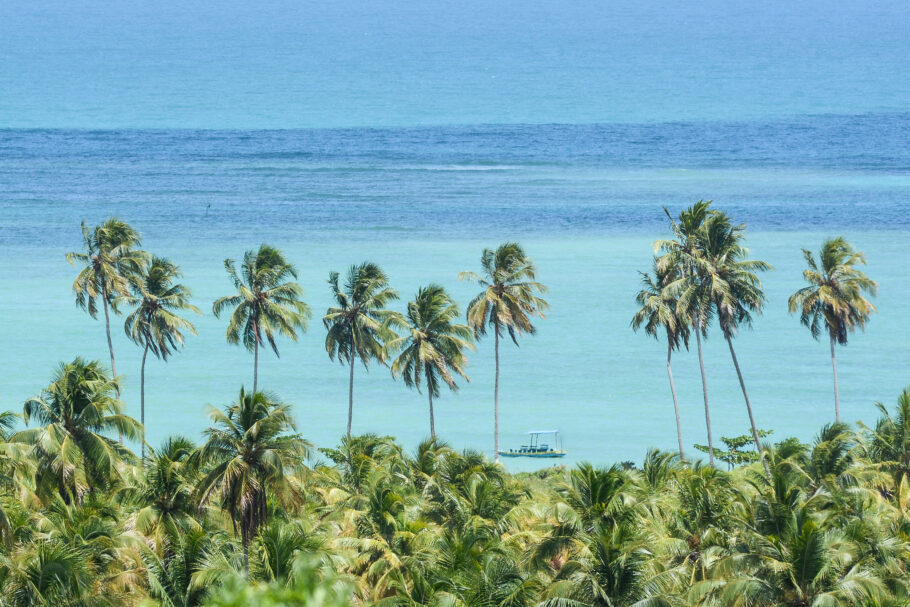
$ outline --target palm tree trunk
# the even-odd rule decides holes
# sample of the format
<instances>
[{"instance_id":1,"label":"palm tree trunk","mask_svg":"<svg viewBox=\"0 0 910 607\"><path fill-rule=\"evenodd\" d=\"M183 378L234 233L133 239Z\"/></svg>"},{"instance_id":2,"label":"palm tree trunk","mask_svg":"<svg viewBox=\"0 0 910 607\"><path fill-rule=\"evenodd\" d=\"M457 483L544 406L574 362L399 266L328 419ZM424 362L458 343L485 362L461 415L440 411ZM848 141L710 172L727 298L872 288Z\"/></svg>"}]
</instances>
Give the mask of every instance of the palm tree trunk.
<instances>
[{"instance_id":1,"label":"palm tree trunk","mask_svg":"<svg viewBox=\"0 0 910 607\"><path fill-rule=\"evenodd\" d=\"M249 548L248 541L242 539L243 549L243 557L244 575L245 579L249 580Z\"/></svg>"},{"instance_id":2,"label":"palm tree trunk","mask_svg":"<svg viewBox=\"0 0 910 607\"><path fill-rule=\"evenodd\" d=\"M761 447L760 441L754 419L753 412L744 381L732 343L732 339L730 335L725 335L743 394L750 422L751 429L757 453L763 465L766 477L771 481L771 476L769 467L763 451Z\"/></svg>"},{"instance_id":3,"label":"palm tree trunk","mask_svg":"<svg viewBox=\"0 0 910 607\"><path fill-rule=\"evenodd\" d=\"M435 430L434 415L432 390L428 387L429 406L430 420L431 438L436 439Z\"/></svg>"},{"instance_id":4,"label":"palm tree trunk","mask_svg":"<svg viewBox=\"0 0 910 607\"><path fill-rule=\"evenodd\" d=\"M494 350L495 354L495 369L494 392L494 460L499 461L499 424L498 395L500 370L499 361L499 326L497 323L495 326Z\"/></svg>"},{"instance_id":5,"label":"palm tree trunk","mask_svg":"<svg viewBox=\"0 0 910 607\"><path fill-rule=\"evenodd\" d=\"M680 413L671 364L672 348L672 343L668 343L668 349L667 368L671 392L673 400L678 438L679 450L681 460L685 461Z\"/></svg>"},{"instance_id":6,"label":"palm tree trunk","mask_svg":"<svg viewBox=\"0 0 910 607\"><path fill-rule=\"evenodd\" d=\"M106 284L102 284L102 292L103 306L105 317L106 336L110 354L112 378L116 378L117 376L115 364L115 358L112 343L110 328L110 323L108 307L108 292ZM119 399L120 395L119 385L115 384L115 390L117 398ZM119 440L120 444L123 444L124 440L123 434L119 432Z\"/></svg>"},{"instance_id":7,"label":"palm tree trunk","mask_svg":"<svg viewBox=\"0 0 910 607\"><path fill-rule=\"evenodd\" d=\"M835 340L833 336L830 336L830 342L831 356L833 371L835 403L836 422L840 424L839 399L839 394L838 381L837 366L835 352Z\"/></svg>"},{"instance_id":8,"label":"palm tree trunk","mask_svg":"<svg viewBox=\"0 0 910 607\"><path fill-rule=\"evenodd\" d=\"M147 356L149 348L148 344L146 343L142 359L140 381L140 400L141 406L140 415L140 419L142 426L141 449L142 458L144 459L146 442L145 437L145 395L144 391L145 383L145 368Z\"/></svg>"},{"instance_id":9,"label":"palm tree trunk","mask_svg":"<svg viewBox=\"0 0 910 607\"><path fill-rule=\"evenodd\" d=\"M254 376L253 391L254 395L257 391L258 373L258 358L259 340L258 327L255 327L254 359Z\"/></svg>"},{"instance_id":10,"label":"palm tree trunk","mask_svg":"<svg viewBox=\"0 0 910 607\"><path fill-rule=\"evenodd\" d=\"M701 334L701 323L696 314L695 321L695 329L697 340L697 346L703 393L708 445L709 449L709 463L714 468L714 452L708 396L705 371L704 367Z\"/></svg>"},{"instance_id":11,"label":"palm tree trunk","mask_svg":"<svg viewBox=\"0 0 910 607\"><path fill-rule=\"evenodd\" d=\"M350 365L349 388L349 402L347 428L347 438L350 439L351 435L353 407L353 397L354 375L354 360L353 345L350 355Z\"/></svg>"}]
</instances>

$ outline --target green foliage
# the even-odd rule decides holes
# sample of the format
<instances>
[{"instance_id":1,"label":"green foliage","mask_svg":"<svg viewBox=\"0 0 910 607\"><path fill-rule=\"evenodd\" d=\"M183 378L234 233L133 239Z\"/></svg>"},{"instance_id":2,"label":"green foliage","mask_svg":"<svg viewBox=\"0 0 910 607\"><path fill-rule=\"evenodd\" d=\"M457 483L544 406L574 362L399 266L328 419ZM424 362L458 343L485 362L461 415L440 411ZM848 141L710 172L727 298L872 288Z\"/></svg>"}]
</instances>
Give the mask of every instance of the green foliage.
<instances>
[{"instance_id":1,"label":"green foliage","mask_svg":"<svg viewBox=\"0 0 910 607\"><path fill-rule=\"evenodd\" d=\"M419 289L415 299L408 304L406 316L398 323L407 333L388 342L386 350L396 354L391 366L392 376L402 378L406 386L421 389L421 384L425 387L429 398L431 436L435 436L432 398L440 396L440 384L444 383L451 391L457 391L456 374L468 381L464 368L467 362L466 350L473 349L471 328L455 321L460 314L457 304L440 285L430 285Z\"/></svg>"},{"instance_id":2,"label":"green foliage","mask_svg":"<svg viewBox=\"0 0 910 607\"><path fill-rule=\"evenodd\" d=\"M383 344L396 336L389 328L390 322L400 316L385 307L398 298L397 292L388 286L388 278L376 264L364 263L350 268L343 288L339 283L340 275L336 272L330 273L329 283L336 305L329 308L322 320L327 330L326 349L331 359L344 363L359 358L365 366L372 360L385 361L385 354Z\"/></svg>"},{"instance_id":3,"label":"green foliage","mask_svg":"<svg viewBox=\"0 0 910 607\"><path fill-rule=\"evenodd\" d=\"M238 577L233 578L221 589L204 602L204 607L349 607L353 593L352 585L342 582L336 575L327 575L316 566L298 558L293 564L295 570L292 583L284 583L276 581L249 583Z\"/></svg>"},{"instance_id":4,"label":"green foliage","mask_svg":"<svg viewBox=\"0 0 910 607\"><path fill-rule=\"evenodd\" d=\"M60 365L51 383L41 394L28 400L23 407L23 418L27 425L34 422L40 425L16 433L10 440L30 446L35 465L35 485L38 495L47 498L58 493L62 498L80 500L85 493L94 489L110 489L122 479L120 463L133 459L134 455L121 444L107 436L106 432L114 430L132 439L141 437L141 426L133 419L122 414L123 405L116 395L118 388L117 380L110 378L99 362L76 358L73 362Z\"/></svg>"},{"instance_id":5,"label":"green foliage","mask_svg":"<svg viewBox=\"0 0 910 607\"><path fill-rule=\"evenodd\" d=\"M482 273L460 272L459 279L474 282L484 289L468 304L467 313L468 324L474 331L476 336L484 335L488 327L492 327L497 336L505 329L516 344L518 335L524 333L535 334L536 328L530 320L535 316L543 316L550 306L538 294L547 293L547 288L536 280L537 268L518 243L508 242L499 246L496 250L484 249L481 258Z\"/></svg>"},{"instance_id":6,"label":"green foliage","mask_svg":"<svg viewBox=\"0 0 910 607\"><path fill-rule=\"evenodd\" d=\"M128 295L130 282L148 256L146 252L136 249L141 243L139 233L127 223L116 218L111 218L91 229L83 222L81 227L85 251L67 253L66 257L70 264L83 266L73 284L77 305L87 311L94 319L97 315L97 302L100 298L104 306L110 306L117 312L115 297Z\"/></svg>"},{"instance_id":7,"label":"green foliage","mask_svg":"<svg viewBox=\"0 0 910 607\"><path fill-rule=\"evenodd\" d=\"M759 461L759 455L754 449L753 436L750 434L733 437L721 437L721 441L725 444L728 450L726 451L714 449L714 453L716 458L726 463L731 470L734 467ZM705 445L695 444L695 448L705 453L709 453L709 447ZM758 429L758 436L763 438L768 436L774 432Z\"/></svg>"},{"instance_id":8,"label":"green foliage","mask_svg":"<svg viewBox=\"0 0 910 607\"><path fill-rule=\"evenodd\" d=\"M142 460L120 451L105 491L39 491L46 454L24 442L0 443L0 502L3 506L4 542L0 544L0 605L39 605L176 607L242 605L344 605L548 607L718 606L771 607L818 605L857 607L905 605L910 597L910 486L901 439L910 390L899 396L897 411L884 409L874 428L825 425L810 445L789 438L766 449L770 475L763 475L747 436L723 439L738 466L729 473L652 449L641 462L600 467L585 463L513 476L478 452L458 452L435 438L407 453L388 436L346 436L338 447L320 450L329 460L305 466L306 443L295 432L288 406L271 395L241 393L236 403L212 413L213 423L201 447L175 436ZM47 390L87 404L110 398L110 380L91 363L66 365L73 388ZM72 478L95 478L86 458L72 462Z\"/></svg>"},{"instance_id":9,"label":"green foliage","mask_svg":"<svg viewBox=\"0 0 910 607\"><path fill-rule=\"evenodd\" d=\"M233 295L223 296L213 303L213 312L217 318L226 310L231 310L226 336L228 343L237 344L241 342L246 349L255 353L254 364L254 393L257 389L258 361L258 348L267 342L278 356L277 336L284 336L296 341L298 331L306 330L311 311L308 305L302 301L303 291L300 285L288 279L297 277L296 270L275 247L263 244L257 251L246 251L239 272L233 259L225 259L224 266L237 292Z\"/></svg>"},{"instance_id":10,"label":"green foliage","mask_svg":"<svg viewBox=\"0 0 910 607\"><path fill-rule=\"evenodd\" d=\"M166 258L152 257L147 263L141 266L132 281L131 294L122 296L117 299L118 304L136 306L135 310L126 317L124 326L127 336L140 347L147 348L155 356L164 360L184 343L184 330L195 335L195 329L192 323L177 315L176 312L189 311L200 313L199 309L189 303L191 291L183 285L175 282L181 275L178 267Z\"/></svg>"},{"instance_id":11,"label":"green foliage","mask_svg":"<svg viewBox=\"0 0 910 607\"><path fill-rule=\"evenodd\" d=\"M389 286L387 276L377 265L367 262L350 268L344 287L339 286L339 273L331 272L328 280L336 305L329 308L323 318L324 325L327 330L325 345L330 359L350 364L349 402L347 436L350 438L353 412L354 361L359 358L366 368L372 359L385 364L387 357L386 344L397 337L389 324L402 324L400 314L385 308L391 301L399 299L397 292Z\"/></svg>"},{"instance_id":12,"label":"green foliage","mask_svg":"<svg viewBox=\"0 0 910 607\"><path fill-rule=\"evenodd\" d=\"M863 328L875 308L863 294L876 295L877 284L855 267L866 263L863 253L857 251L842 237L824 240L817 259L810 250L802 249L808 267L802 274L809 285L798 290L788 299L790 313L799 313L801 323L811 330L813 337L818 338L823 329L829 333L831 340L843 345L847 343L848 334L857 328Z\"/></svg>"}]
</instances>

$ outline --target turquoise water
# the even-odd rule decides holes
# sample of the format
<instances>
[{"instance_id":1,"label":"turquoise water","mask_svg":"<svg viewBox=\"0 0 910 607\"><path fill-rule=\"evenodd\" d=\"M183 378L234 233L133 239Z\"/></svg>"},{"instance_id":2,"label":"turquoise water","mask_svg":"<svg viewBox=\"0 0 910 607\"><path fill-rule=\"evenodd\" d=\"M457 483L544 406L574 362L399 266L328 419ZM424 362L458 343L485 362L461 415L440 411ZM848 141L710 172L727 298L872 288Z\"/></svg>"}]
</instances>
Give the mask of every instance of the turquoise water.
<instances>
[{"instance_id":1,"label":"turquoise water","mask_svg":"<svg viewBox=\"0 0 910 607\"><path fill-rule=\"evenodd\" d=\"M224 406L251 377L251 356L224 341L225 323L210 315L211 301L231 290L221 262L265 241L282 248L298 266L306 298L317 314L308 333L261 359L260 383L293 404L301 432L321 446L336 443L346 423L347 370L327 360L319 316L329 304L327 273L367 259L382 264L405 299L428 282L441 282L465 303L475 290L456 279L458 271L477 268L480 250L508 239L520 240L538 263L552 309L536 336L502 349L502 445L518 446L529 428L561 428L572 461L640 459L648 446L675 448L675 430L666 378L664 346L630 330L639 270L647 268L653 240L667 233L661 205L677 209L706 197L749 225L749 247L776 268L765 276L767 313L736 340L759 426L808 440L834 413L828 350L786 313L786 297L801 285L801 247L817 248L826 235L844 234L869 256L868 274L880 282L879 315L838 354L844 419L872 421L876 399L890 404L909 380L906 350L910 271L904 245L910 232L910 45L903 3L700 3L698 7L651 3L488 3L235 3L41 3L10 1L0 7L0 235L0 407L14 409L48 382L55 364L79 354L107 361L103 325L74 307L70 286L76 271L63 260L66 252L80 247L78 225L117 213L143 231L145 247L179 263L204 315L195 320L200 334L167 364L150 360L147 370L148 438L154 444L173 432L199 437L207 405ZM411 448L429 432L425 399L375 367L356 376L354 430L393 434ZM454 446L492 449L492 343L481 340L469 366L470 383L437 402L437 428ZM726 345L714 333L705 350L715 436L743 434L749 425ZM687 445L706 440L695 353L680 353L674 363ZM130 412L138 417L139 353L116 321L113 342ZM540 462L508 461L513 469L535 468Z\"/></svg>"}]
</instances>

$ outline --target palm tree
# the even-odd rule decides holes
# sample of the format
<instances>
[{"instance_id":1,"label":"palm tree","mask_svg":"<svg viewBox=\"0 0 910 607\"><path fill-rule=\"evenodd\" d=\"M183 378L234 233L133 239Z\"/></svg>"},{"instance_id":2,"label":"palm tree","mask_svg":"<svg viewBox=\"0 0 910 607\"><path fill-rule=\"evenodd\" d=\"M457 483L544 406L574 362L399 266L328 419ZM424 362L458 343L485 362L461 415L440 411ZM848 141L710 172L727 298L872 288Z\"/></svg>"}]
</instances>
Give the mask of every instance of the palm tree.
<instances>
[{"instance_id":1,"label":"palm tree","mask_svg":"<svg viewBox=\"0 0 910 607\"><path fill-rule=\"evenodd\" d=\"M303 294L302 288L296 282L287 282L289 277L297 278L295 267L286 261L278 250L264 243L257 251L247 250L239 274L232 259L226 259L224 264L238 294L222 297L214 302L213 311L217 318L226 308L233 308L226 334L228 343L241 343L254 354L253 394L257 393L258 379L258 348L267 340L277 357L278 349L275 339L277 335L283 335L297 341L297 330L305 331L310 313L310 307L300 299Z\"/></svg>"},{"instance_id":2,"label":"palm tree","mask_svg":"<svg viewBox=\"0 0 910 607\"><path fill-rule=\"evenodd\" d=\"M631 324L635 332L643 325L646 333L656 339L661 328L665 331L668 345L667 358L667 368L676 421L680 458L685 460L678 401L673 376L671 362L672 352L679 349L682 343L687 349L690 333L689 320L685 316L681 317L677 315L677 301L665 287L674 280L673 268L661 268L655 259L651 274L641 273L642 290L636 295L636 302L642 306L635 314Z\"/></svg>"},{"instance_id":3,"label":"palm tree","mask_svg":"<svg viewBox=\"0 0 910 607\"><path fill-rule=\"evenodd\" d=\"M744 259L748 252L742 244L745 225L732 223L727 215L721 212L713 212L704 223L702 231L702 247L705 262L702 266L702 281L711 297L711 302L716 312L719 326L727 342L745 401L756 451L761 459L766 475L770 477L770 470L764 457L759 435L749 397L732 342L740 326L751 326L753 314L760 314L765 301L764 293L756 272L770 270L771 266L763 261Z\"/></svg>"},{"instance_id":4,"label":"palm tree","mask_svg":"<svg viewBox=\"0 0 910 607\"><path fill-rule=\"evenodd\" d=\"M249 545L268 516L267 502L269 498L286 507L302 502L302 494L294 484L292 475L294 470L300 469L310 444L294 432L295 425L290 412L290 405L281 403L273 396L262 392L248 393L241 389L237 402L229 406L223 412L213 407L209 410L214 425L205 431L207 439L195 458L199 463L211 466L209 472L197 485L197 499L200 504L204 504L217 495L221 508L230 516L236 532L239 526L244 554L244 569L249 572Z\"/></svg>"},{"instance_id":5,"label":"palm tree","mask_svg":"<svg viewBox=\"0 0 910 607\"><path fill-rule=\"evenodd\" d=\"M143 459L145 455L145 364L149 352L163 361L185 342L182 331L188 331L195 335L196 331L192 323L175 313L186 310L201 313L199 309L189 303L191 291L183 285L174 281L182 275L176 265L164 258L154 257L141 270L132 283L133 294L118 298L129 305L135 305L136 309L126 317L124 326L127 336L135 343L143 348L140 379L140 421L144 427L141 449Z\"/></svg>"},{"instance_id":6,"label":"palm tree","mask_svg":"<svg viewBox=\"0 0 910 607\"><path fill-rule=\"evenodd\" d=\"M702 265L699 240L704 222L714 212L710 210L711 201L700 200L681 212L677 220L673 219L668 210L664 208L665 213L670 221L670 225L674 239L656 241L653 247L666 253L658 259L658 266L663 269L674 268L677 278L667 292L678 298L677 315L691 318L696 337L702 385L710 466L714 466L714 452L709 403L702 345L702 338L707 336L707 329L712 316L712 309L709 296L701 279L702 273Z\"/></svg>"},{"instance_id":7,"label":"palm tree","mask_svg":"<svg viewBox=\"0 0 910 607\"><path fill-rule=\"evenodd\" d=\"M803 271L803 277L810 285L797 290L789 299L789 312L794 313L799 311L801 323L808 327L813 337L818 339L824 326L829 336L834 384L836 422L840 422L839 398L835 344L846 345L848 334L858 328L863 329L876 307L862 294L876 295L877 285L855 266L866 263L864 253L856 251L842 236L823 241L817 262L810 250L802 249L809 268Z\"/></svg>"},{"instance_id":8,"label":"palm tree","mask_svg":"<svg viewBox=\"0 0 910 607\"><path fill-rule=\"evenodd\" d=\"M97 575L88 562L86 551L80 547L70 546L59 540L42 540L29 543L11 558L4 568L4 603L14 607L35 607L51 605L82 605L101 604L103 599L98 596Z\"/></svg>"},{"instance_id":9,"label":"palm tree","mask_svg":"<svg viewBox=\"0 0 910 607\"><path fill-rule=\"evenodd\" d=\"M66 254L67 261L74 265L78 262L84 266L78 274L73 284L77 305L86 310L92 318L97 318L97 301L100 297L104 312L107 341L109 347L112 375L116 377L115 360L110 331L109 307L117 314L116 297L129 294L129 278L140 269L142 263L147 257L146 253L135 248L141 244L140 235L131 225L117 218L111 218L90 230L83 221L81 227L85 249L84 252L71 252Z\"/></svg>"},{"instance_id":10,"label":"palm tree","mask_svg":"<svg viewBox=\"0 0 910 607\"><path fill-rule=\"evenodd\" d=\"M688 596L693 604L717 604L734 606L763 605L821 606L886 605L889 593L871 564L858 557L858 547L843 530L826 523L825 513L812 513L805 503L785 512L781 531L766 536L756 534L750 541L747 554L736 554L719 559L715 568L719 574L713 580L694 584Z\"/></svg>"},{"instance_id":11,"label":"palm tree","mask_svg":"<svg viewBox=\"0 0 910 607\"><path fill-rule=\"evenodd\" d=\"M530 320L536 316L542 318L549 307L548 303L537 295L548 291L544 284L536 282L537 268L518 243L508 242L499 246L496 250L484 249L481 258L482 276L472 272L461 272L458 279L474 281L484 289L469 304L466 312L468 325L473 329L475 338L485 335L488 327L492 327L494 335L495 376L494 385L494 458L499 459L499 410L498 401L500 368L499 359L499 342L502 332L506 331L517 346L517 337L523 333L536 334L536 328Z\"/></svg>"},{"instance_id":12,"label":"palm tree","mask_svg":"<svg viewBox=\"0 0 910 607\"><path fill-rule=\"evenodd\" d=\"M178 435L167 439L159 450L152 449L149 458L143 460L143 476L123 493L128 503L136 503L135 528L153 541L153 545L165 556L169 555L178 536L199 528L199 524L194 517L196 506L192 500L193 484L199 475L187 464L196 447L190 440Z\"/></svg>"},{"instance_id":13,"label":"palm tree","mask_svg":"<svg viewBox=\"0 0 910 607\"><path fill-rule=\"evenodd\" d=\"M23 412L25 422L37 421L42 426L21 431L14 435L10 440L31 445L38 464L36 478L38 493L46 495L56 491L65 499L81 500L84 493L95 488L109 488L120 476L119 464L134 457L123 445L107 437L103 433L114 430L131 439L139 439L142 433L141 425L135 420L122 414L122 402L116 398L117 380L110 378L98 362L76 358L73 362L60 365L51 383L41 394L26 401Z\"/></svg>"},{"instance_id":14,"label":"palm tree","mask_svg":"<svg viewBox=\"0 0 910 607\"><path fill-rule=\"evenodd\" d=\"M874 429L865 429L868 436L868 452L873 462L881 465L893 474L895 486L900 485L904 477L910 477L910 388L905 388L899 396L893 417L882 403L876 403L876 407L881 414L875 425Z\"/></svg>"},{"instance_id":15,"label":"palm tree","mask_svg":"<svg viewBox=\"0 0 910 607\"><path fill-rule=\"evenodd\" d=\"M389 302L398 299L398 293L389 287L386 275L376 264L366 262L350 268L343 290L339 284L339 273L331 272L328 281L337 306L329 307L322 321L328 332L326 338L326 349L331 360L338 359L342 364L348 363L350 368L347 437L351 436L353 405L354 364L358 357L366 368L370 360L385 362L384 343L397 337L389 327L389 321L398 314L385 308Z\"/></svg>"},{"instance_id":16,"label":"palm tree","mask_svg":"<svg viewBox=\"0 0 910 607\"><path fill-rule=\"evenodd\" d=\"M440 285L431 285L418 290L415 300L408 304L404 325L408 330L408 334L391 340L387 345L387 351L399 353L391 365L392 377L402 377L407 387L416 387L419 391L422 382L426 386L429 402L431 436L435 438L435 427L433 407L433 398L440 396L440 379L454 392L458 389L453 372L470 381L463 369L467 361L465 350L475 348L471 342L473 333L468 326L454 322L459 314L458 306Z\"/></svg>"}]
</instances>

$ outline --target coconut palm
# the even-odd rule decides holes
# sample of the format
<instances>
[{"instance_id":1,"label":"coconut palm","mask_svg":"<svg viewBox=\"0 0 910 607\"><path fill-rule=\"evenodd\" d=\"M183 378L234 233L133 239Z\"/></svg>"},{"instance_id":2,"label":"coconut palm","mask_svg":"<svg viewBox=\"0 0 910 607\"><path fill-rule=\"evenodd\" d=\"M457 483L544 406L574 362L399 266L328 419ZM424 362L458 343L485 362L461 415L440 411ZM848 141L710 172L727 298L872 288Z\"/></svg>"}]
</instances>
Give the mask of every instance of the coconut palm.
<instances>
[{"instance_id":1,"label":"coconut palm","mask_svg":"<svg viewBox=\"0 0 910 607\"><path fill-rule=\"evenodd\" d=\"M429 403L431 437L435 437L435 426L433 406L433 398L440 396L440 382L444 382L453 392L458 390L454 373L470 381L464 371L467 360L465 350L475 348L471 342L473 333L468 326L454 322L459 314L458 306L440 285L431 285L418 290L415 300L409 303L403 325L408 334L392 339L387 345L387 351L398 353L391 366L393 377L402 377L407 387L416 387L419 392L422 383L426 387Z\"/></svg>"},{"instance_id":2,"label":"coconut palm","mask_svg":"<svg viewBox=\"0 0 910 607\"><path fill-rule=\"evenodd\" d=\"M742 244L745 225L732 223L727 215L721 212L714 212L703 222L701 244L704 263L700 264L701 270L701 282L706 289L717 316L719 326L727 343L745 401L756 451L761 459L767 476L771 476L768 465L764 458L759 435L748 393L732 342L740 326L751 326L753 316L761 313L765 300L764 293L756 272L771 270L771 266L764 261L745 259L747 251Z\"/></svg>"},{"instance_id":3,"label":"coconut palm","mask_svg":"<svg viewBox=\"0 0 910 607\"><path fill-rule=\"evenodd\" d=\"M824 513L814 513L803 503L787 513L780 533L756 536L751 539L748 552L718 559L715 579L694 585L689 595L693 603L730 605L734 607L755 605L822 606L883 605L889 593L871 565L858 558L857 546L843 530L826 526ZM707 595L715 601L700 602Z\"/></svg>"},{"instance_id":4,"label":"coconut palm","mask_svg":"<svg viewBox=\"0 0 910 607\"><path fill-rule=\"evenodd\" d=\"M78 263L83 266L73 284L77 305L87 311L93 319L97 317L97 299L101 300L104 313L106 334L110 354L112 375L116 377L115 359L110 331L109 307L115 314L119 314L115 298L129 293L129 278L140 269L142 263L147 257L147 253L137 249L141 242L139 233L127 223L117 218L111 218L90 230L83 221L81 227L85 250L82 252L71 252L66 254L67 261L74 265Z\"/></svg>"},{"instance_id":5,"label":"coconut palm","mask_svg":"<svg viewBox=\"0 0 910 607\"><path fill-rule=\"evenodd\" d=\"M300 469L309 449L309 443L293 432L296 428L290 412L290 405L281 403L272 395L260 392L248 393L241 389L238 400L223 411L211 407L209 413L214 425L205 431L207 439L194 460L209 467L209 471L197 485L196 496L201 505L216 497L222 510L230 516L236 533L239 527L244 555L244 568L248 573L249 561L249 546L268 517L267 501L271 499L287 508L302 501L302 494L293 481L293 472Z\"/></svg>"},{"instance_id":6,"label":"coconut palm","mask_svg":"<svg viewBox=\"0 0 910 607\"><path fill-rule=\"evenodd\" d=\"M651 274L640 272L642 289L636 296L636 302L642 306L635 314L632 320L632 328L636 331L643 326L646 334L657 339L661 330L665 332L668 346L667 355L667 368L676 421L680 458L684 460L684 451L679 408L672 370L671 361L672 353L684 344L687 349L690 333L689 318L677 316L677 299L671 295L667 285L673 282L675 268L661 268L655 259Z\"/></svg>"},{"instance_id":7,"label":"coconut palm","mask_svg":"<svg viewBox=\"0 0 910 607\"><path fill-rule=\"evenodd\" d=\"M300 299L303 294L302 288L296 282L288 282L289 277L297 278L295 267L285 260L279 250L264 244L256 251L246 251L239 273L233 259L226 259L224 264L238 294L221 297L213 303L213 311L217 318L227 308L233 308L226 334L228 343L241 343L254 354L253 394L257 393L259 348L267 340L277 357L278 351L276 336L283 335L296 341L298 330L305 331L310 313L310 307Z\"/></svg>"},{"instance_id":8,"label":"coconut palm","mask_svg":"<svg viewBox=\"0 0 910 607\"><path fill-rule=\"evenodd\" d=\"M148 548L142 551L149 596L157 600L162 607L193 607L201 605L212 586L200 583L196 579L203 572L209 557L223 541L224 533L205 529L201 527L194 527L175 534L169 544L170 549L167 555L163 556Z\"/></svg>"},{"instance_id":9,"label":"coconut palm","mask_svg":"<svg viewBox=\"0 0 910 607\"><path fill-rule=\"evenodd\" d=\"M35 607L51 605L101 605L103 598L97 596L98 589L96 585L98 573L91 568L85 550L57 540L41 540L27 544L10 556L4 567L4 604L16 607Z\"/></svg>"},{"instance_id":10,"label":"coconut palm","mask_svg":"<svg viewBox=\"0 0 910 607\"><path fill-rule=\"evenodd\" d=\"M376 264L366 262L350 268L343 289L339 284L339 274L335 271L330 273L328 282L337 305L329 308L322 320L327 330L326 349L330 358L350 365L347 437L351 436L353 406L354 362L359 358L366 368L371 360L385 362L384 343L397 337L389 327L389 322L398 314L385 308L389 302L398 299L397 291L389 287L386 275Z\"/></svg>"},{"instance_id":11,"label":"coconut palm","mask_svg":"<svg viewBox=\"0 0 910 607\"><path fill-rule=\"evenodd\" d=\"M116 398L117 380L109 376L98 362L77 358L70 363L61 363L51 383L41 394L26 401L23 411L23 417L26 424L36 421L41 427L25 429L14 435L10 440L31 445L37 462L36 483L39 494L59 493L64 499L80 501L85 493L97 488L108 489L121 477L120 464L135 457L122 445L104 434L114 430L131 439L139 439L142 434L141 425L135 420L122 414L123 403Z\"/></svg>"},{"instance_id":12,"label":"coconut palm","mask_svg":"<svg viewBox=\"0 0 910 607\"><path fill-rule=\"evenodd\" d=\"M518 243L508 242L499 246L496 250L484 249L481 258L482 275L471 272L461 272L458 279L474 281L484 289L469 303L466 313L468 325L472 328L475 338L485 335L488 328L492 327L494 335L495 376L494 383L494 457L499 458L499 410L498 401L500 368L499 357L499 341L503 332L507 332L516 345L518 336L524 333L535 334L536 328L531 321L534 316L543 318L550 305L538 295L548 291L542 283L536 281L537 268Z\"/></svg>"},{"instance_id":13,"label":"coconut palm","mask_svg":"<svg viewBox=\"0 0 910 607\"><path fill-rule=\"evenodd\" d=\"M148 458L143 460L143 476L122 494L128 503L135 504L138 508L135 514L135 526L138 531L152 540L159 553L165 556L172 552L172 545L180 535L200 527L194 516L197 505L192 501L193 485L199 474L188 463L196 447L190 440L179 436L175 436L166 440L159 450L153 450Z\"/></svg>"},{"instance_id":14,"label":"coconut palm","mask_svg":"<svg viewBox=\"0 0 910 607\"><path fill-rule=\"evenodd\" d=\"M176 313L183 311L201 312L188 302L192 292L187 287L174 281L182 275L177 266L167 259L154 257L145 264L132 282L132 294L118 298L124 303L137 308L126 317L124 328L127 335L132 341L143 348L140 378L140 421L143 426L142 457L145 457L145 368L148 352L164 361L184 343L183 330L196 334L193 324Z\"/></svg>"},{"instance_id":15,"label":"coconut palm","mask_svg":"<svg viewBox=\"0 0 910 607\"><path fill-rule=\"evenodd\" d=\"M808 327L813 337L818 339L823 328L828 331L833 372L836 422L840 422L840 411L835 344L846 345L849 333L858 328L863 329L875 307L863 294L874 296L877 291L877 285L855 266L866 263L864 254L855 250L843 237L824 240L817 261L811 251L802 249L808 268L802 274L809 285L798 290L788 300L790 314L799 311L801 323Z\"/></svg>"},{"instance_id":16,"label":"coconut palm","mask_svg":"<svg viewBox=\"0 0 910 607\"><path fill-rule=\"evenodd\" d=\"M882 403L876 403L876 408L882 413L873 429L866 429L869 443L868 450L872 460L891 472L894 477L895 485L899 485L904 477L910 477L910 388L905 388L899 396L893 417Z\"/></svg>"},{"instance_id":17,"label":"coconut palm","mask_svg":"<svg viewBox=\"0 0 910 607\"><path fill-rule=\"evenodd\" d=\"M692 326L695 332L703 394L709 456L709 463L714 466L714 451L709 402L703 355L702 340L707 334L713 311L709 294L702 279L703 273L703 264L699 241L704 222L714 212L710 209L711 201L700 200L681 212L675 221L666 208L663 209L669 220L673 238L654 242L654 249L665 252L658 260L659 267L666 270L672 268L677 277L667 292L678 298L677 315L692 319Z\"/></svg>"}]
</instances>

